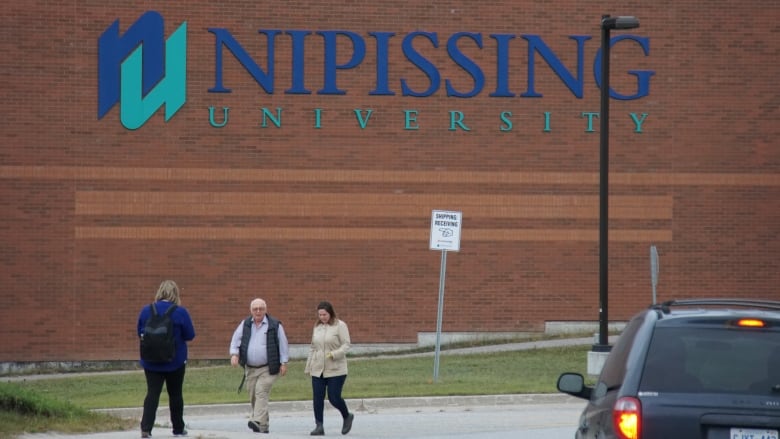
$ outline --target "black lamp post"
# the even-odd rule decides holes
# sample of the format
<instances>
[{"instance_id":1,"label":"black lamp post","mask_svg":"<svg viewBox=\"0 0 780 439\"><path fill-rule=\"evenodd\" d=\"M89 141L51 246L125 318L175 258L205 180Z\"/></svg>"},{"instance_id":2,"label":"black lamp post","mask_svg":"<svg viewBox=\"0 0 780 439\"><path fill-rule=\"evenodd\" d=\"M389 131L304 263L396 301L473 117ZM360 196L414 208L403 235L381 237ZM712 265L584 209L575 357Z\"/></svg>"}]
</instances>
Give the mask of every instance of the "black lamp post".
<instances>
[{"instance_id":1,"label":"black lamp post","mask_svg":"<svg viewBox=\"0 0 780 439\"><path fill-rule=\"evenodd\" d=\"M608 341L608 200L609 148L609 97L610 35L611 30L633 29L639 27L639 21L636 17L630 16L611 17L607 15L603 15L601 23L601 66L600 153L600 191L599 254L599 343L593 346L593 351L602 352L608 352L610 348Z\"/></svg>"}]
</instances>

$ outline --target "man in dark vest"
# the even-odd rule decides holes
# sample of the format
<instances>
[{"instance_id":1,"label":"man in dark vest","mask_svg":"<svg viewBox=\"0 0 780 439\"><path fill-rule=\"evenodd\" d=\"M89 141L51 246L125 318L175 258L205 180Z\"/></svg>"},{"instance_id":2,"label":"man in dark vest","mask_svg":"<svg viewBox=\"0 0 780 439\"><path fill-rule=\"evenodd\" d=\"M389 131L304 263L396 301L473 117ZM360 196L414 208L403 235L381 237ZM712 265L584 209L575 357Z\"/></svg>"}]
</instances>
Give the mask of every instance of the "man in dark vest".
<instances>
[{"instance_id":1,"label":"man in dark vest","mask_svg":"<svg viewBox=\"0 0 780 439\"><path fill-rule=\"evenodd\" d=\"M248 422L248 427L256 433L269 433L269 420L268 405L271 388L277 378L286 374L289 357L288 342L281 322L267 314L267 306L264 300L257 298L250 303L251 316L240 322L233 335L230 346L231 365L235 367L241 365L244 369L244 378L246 382L253 414Z\"/></svg>"}]
</instances>

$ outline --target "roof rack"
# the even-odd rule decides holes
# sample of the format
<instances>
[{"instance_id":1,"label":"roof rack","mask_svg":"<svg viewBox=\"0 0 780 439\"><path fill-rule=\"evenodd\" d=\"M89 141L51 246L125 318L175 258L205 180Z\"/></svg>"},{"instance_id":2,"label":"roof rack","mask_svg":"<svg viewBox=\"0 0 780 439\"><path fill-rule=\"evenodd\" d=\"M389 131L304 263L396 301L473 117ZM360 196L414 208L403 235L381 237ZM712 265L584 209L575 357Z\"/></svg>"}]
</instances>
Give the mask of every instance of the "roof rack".
<instances>
[{"instance_id":1,"label":"roof rack","mask_svg":"<svg viewBox=\"0 0 780 439\"><path fill-rule=\"evenodd\" d=\"M745 299L702 298L704 299L691 299L666 301L659 304L650 305L652 309L660 309L663 313L668 314L672 306L702 306L706 305L719 306L732 306L780 310L780 302L767 300Z\"/></svg>"}]
</instances>

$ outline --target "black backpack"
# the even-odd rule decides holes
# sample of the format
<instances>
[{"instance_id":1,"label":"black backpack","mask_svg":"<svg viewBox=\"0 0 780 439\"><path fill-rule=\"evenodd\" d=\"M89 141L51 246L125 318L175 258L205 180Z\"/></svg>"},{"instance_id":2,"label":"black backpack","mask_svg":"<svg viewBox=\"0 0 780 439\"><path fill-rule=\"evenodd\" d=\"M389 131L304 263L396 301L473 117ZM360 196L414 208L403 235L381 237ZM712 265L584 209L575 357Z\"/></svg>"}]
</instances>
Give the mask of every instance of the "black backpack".
<instances>
[{"instance_id":1,"label":"black backpack","mask_svg":"<svg viewBox=\"0 0 780 439\"><path fill-rule=\"evenodd\" d=\"M172 304L162 315L158 313L155 304L150 305L152 314L146 322L140 341L140 355L142 360L153 363L163 363L170 362L174 359L176 350L174 337L173 322L171 315L178 305Z\"/></svg>"}]
</instances>

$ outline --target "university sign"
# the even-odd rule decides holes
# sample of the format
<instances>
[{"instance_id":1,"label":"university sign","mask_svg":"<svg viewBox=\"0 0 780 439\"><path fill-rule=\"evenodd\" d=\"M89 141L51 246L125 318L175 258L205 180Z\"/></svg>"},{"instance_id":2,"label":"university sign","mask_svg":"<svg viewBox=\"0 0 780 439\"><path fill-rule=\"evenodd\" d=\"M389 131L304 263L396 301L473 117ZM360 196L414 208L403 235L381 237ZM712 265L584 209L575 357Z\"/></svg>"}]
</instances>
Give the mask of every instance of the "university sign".
<instances>
[{"instance_id":1,"label":"university sign","mask_svg":"<svg viewBox=\"0 0 780 439\"><path fill-rule=\"evenodd\" d=\"M435 32L415 31L400 35L393 32L370 31L364 35L346 30L321 31L265 29L257 30L267 47L262 62L258 62L226 28L207 28L213 37L215 46L214 85L206 91L215 94L232 92L222 77L225 53L231 54L266 94L307 95L344 95L350 93L363 93L369 96L395 96L425 98L442 94L447 97L466 99L487 94L491 98L542 98L543 94L536 88L536 65L539 60L544 61L575 98L582 99L585 82L585 45L591 36L568 36L576 45L576 70L573 74L538 34L489 34L458 32L444 37ZM118 20L108 26L98 40L98 119L102 119L119 102L119 119L125 128L132 130L142 127L155 112L165 105L165 120L169 121L186 102L187 22L183 23L165 40L163 18L157 11L147 11L121 35ZM338 83L339 72L361 66L370 47L375 52L372 85L369 89L355 90ZM321 86L315 89L306 83L307 40L314 37L323 39L323 75ZM427 78L427 86L413 86L408 78L391 78L389 52L397 44L406 60ZM513 73L510 68L511 48L519 36L527 47L527 71L524 91L513 89ZM447 59L471 78L465 86L449 78L442 78L441 66L425 56L419 48L436 51L441 45L446 49ZM610 97L621 100L638 100L650 94L650 80L655 72L651 70L627 70L635 79L635 88L631 94L622 94L610 89ZM276 40L285 37L290 41L291 76L282 82L275 74ZM483 66L463 52L461 45L493 52L491 71L496 71L495 82L488 91ZM650 56L649 38L623 34L611 39L610 45L629 43L645 56ZM229 120L229 107L211 106L208 121L215 129L225 126ZM263 108L261 126L282 126L282 108ZM451 110L449 116L451 130L470 131L462 111ZM403 111L403 129L418 130L417 110L408 109ZM373 109L354 109L356 124L362 129L368 128ZM513 127L511 110L497 113L500 131L511 131ZM592 63L595 85L600 86L601 52L599 49ZM647 113L629 113L636 132L641 133ZM592 131L597 112L581 112L586 131ZM323 108L313 109L313 128L321 128ZM544 131L550 131L552 114L544 111L540 116ZM352 53L336 53L348 41Z\"/></svg>"}]
</instances>

